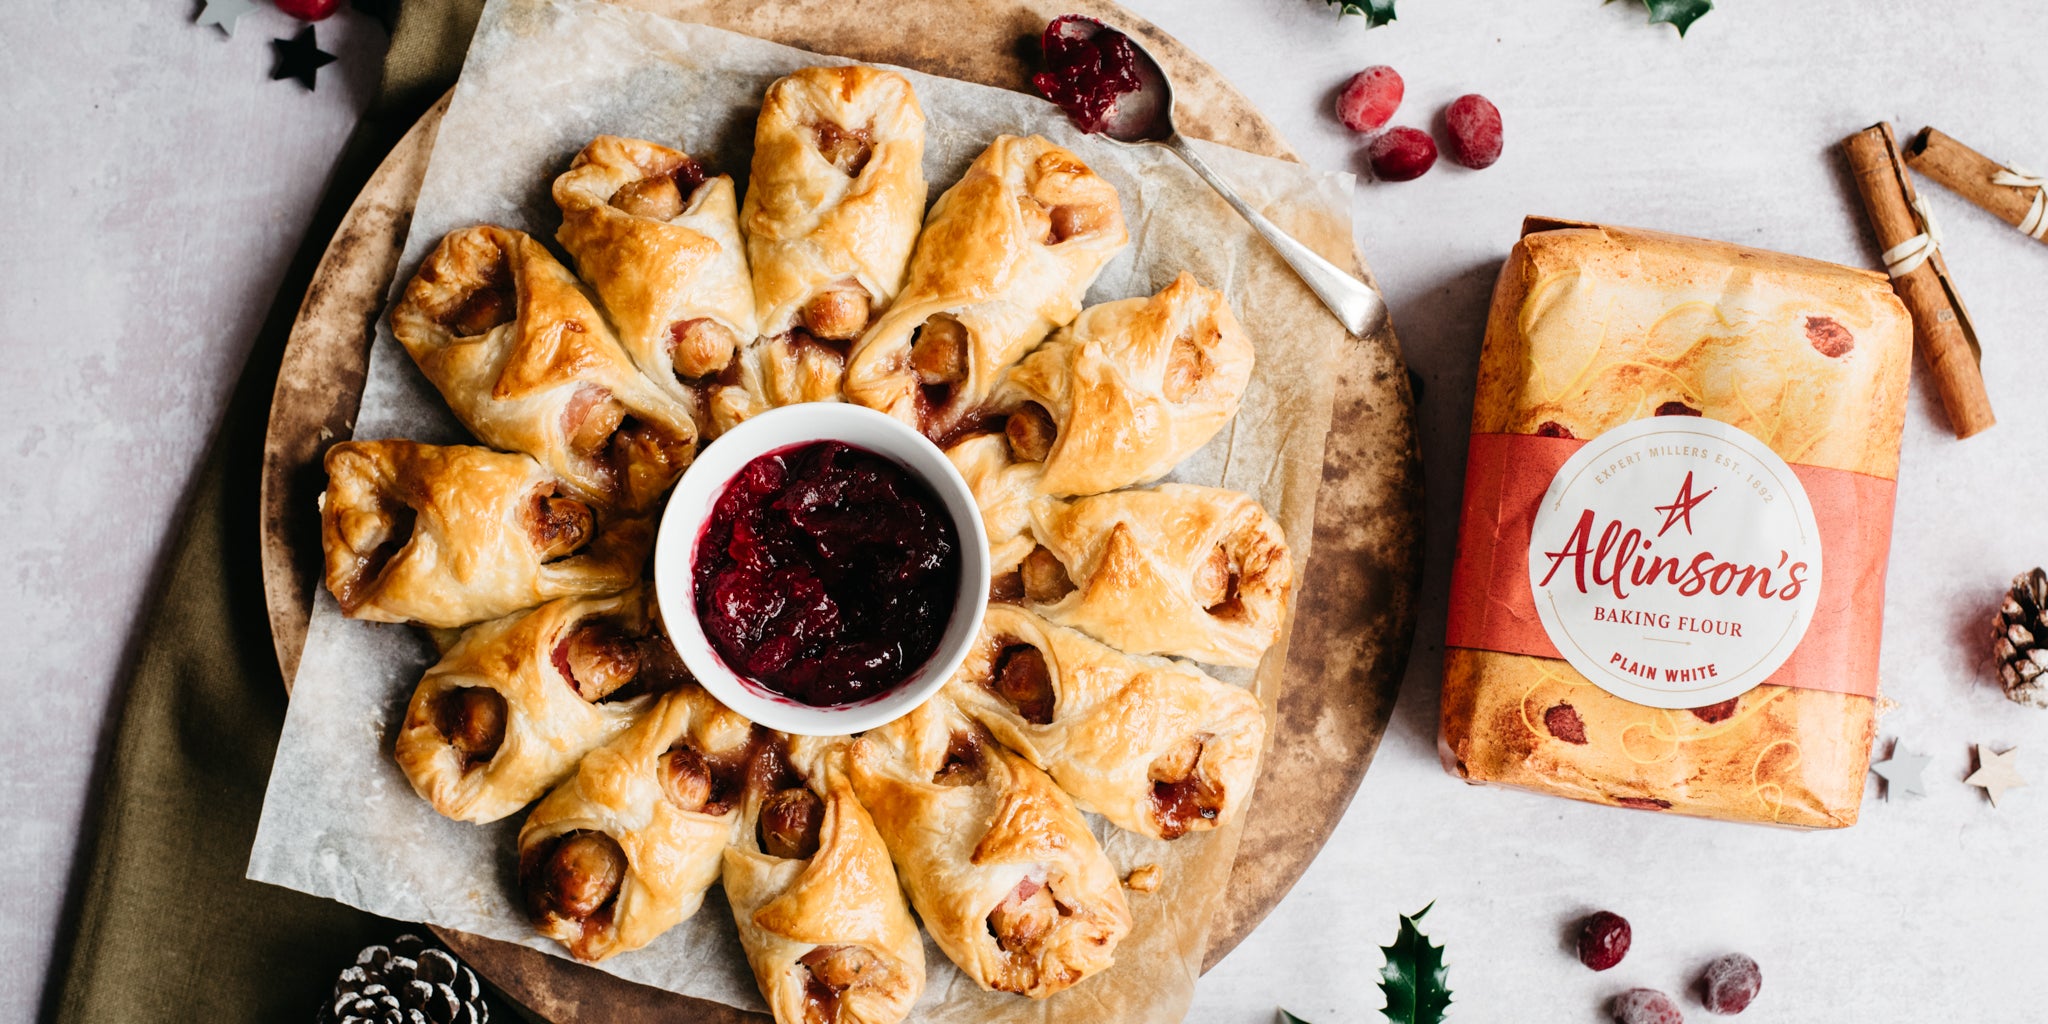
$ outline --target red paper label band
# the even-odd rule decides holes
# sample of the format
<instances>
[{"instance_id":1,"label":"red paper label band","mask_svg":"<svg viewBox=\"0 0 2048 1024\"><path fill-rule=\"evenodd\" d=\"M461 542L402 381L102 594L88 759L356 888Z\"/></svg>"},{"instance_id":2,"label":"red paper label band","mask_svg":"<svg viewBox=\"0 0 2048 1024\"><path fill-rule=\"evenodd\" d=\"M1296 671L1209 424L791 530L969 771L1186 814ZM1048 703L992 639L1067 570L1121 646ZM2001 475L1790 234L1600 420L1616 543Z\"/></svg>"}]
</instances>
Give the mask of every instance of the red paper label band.
<instances>
[{"instance_id":1,"label":"red paper label band","mask_svg":"<svg viewBox=\"0 0 2048 1024\"><path fill-rule=\"evenodd\" d=\"M1529 546L1536 513L1556 473L1586 441L1517 434L1475 434L1469 445L1464 502L1452 579L1446 645L1555 659L1562 657L1539 618L1529 578ZM1875 697L1877 689L1883 602L1895 482L1863 474L1802 465L1791 466L1811 502L1826 560L1817 607L1804 636L1790 657L1767 681L1772 684Z\"/></svg>"}]
</instances>

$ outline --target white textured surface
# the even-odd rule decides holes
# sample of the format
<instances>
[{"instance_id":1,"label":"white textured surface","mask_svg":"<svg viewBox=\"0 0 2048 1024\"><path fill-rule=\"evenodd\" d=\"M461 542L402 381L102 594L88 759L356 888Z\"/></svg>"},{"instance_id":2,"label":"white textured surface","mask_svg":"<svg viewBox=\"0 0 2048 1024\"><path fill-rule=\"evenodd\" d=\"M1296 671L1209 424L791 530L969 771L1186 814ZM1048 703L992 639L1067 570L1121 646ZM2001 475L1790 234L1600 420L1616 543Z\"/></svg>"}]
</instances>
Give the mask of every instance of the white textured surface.
<instances>
[{"instance_id":1,"label":"white textured surface","mask_svg":"<svg viewBox=\"0 0 2048 1024\"><path fill-rule=\"evenodd\" d=\"M1915 389L1898 501L1883 658L1888 695L1901 702L1880 731L1931 757L1927 797L1867 803L1862 825L1815 836L1665 818L1459 785L1437 769L1433 748L1438 640L1473 368L1492 276L1525 213L1601 218L1867 264L1876 257L1833 143L1881 117L1909 132L1929 122L1988 152L2048 167L2048 72L2037 58L2048 10L2019 0L1961 5L1864 0L1726 1L1682 42L1629 5L1582 0L1403 0L1401 21L1369 33L1305 0L1129 0L1232 77L1316 167L1353 170L1358 148L1325 112L1337 86L1361 65L1393 63L1409 81L1400 123L1425 124L1456 94L1482 91L1504 111L1507 156L1484 173L1442 165L1418 182L1360 186L1361 231L1413 365L1428 381L1421 414L1433 524L1417 653L1391 731L1350 815L1294 894L1201 988L1193 1020L1266 1024L1280 1003L1320 1024L1377 1021L1372 980L1397 914L1437 899L1428 930L1448 945L1460 1021L1597 1021L1603 997L1634 984L1677 990L1713 955L1739 948L1761 960L1767 981L1749 1021L2027 1020L2036 1017L2048 879L2031 867L2048 841L2048 715L2006 703L1986 680L1981 625L2011 573L2047 560L2040 389L2048 250L1930 186L1949 236L1949 261L1979 324L1999 427L1965 443L1951 440L1932 396ZM7 826L0 852L18 873L0 899L0 1019L28 1019L37 1006L107 699L165 530L354 111L373 83L378 30L351 15L321 26L322 47L344 54L313 97L267 79L270 37L288 34L288 19L259 9L232 41L186 24L197 4L31 0L0 35L0 97L10 111L0 145L0 219L15 244L1 250L0 334L11 373L0 379L0 471L17 486L0 501L8 531L6 743L0 762ZM1637 947L1615 971L1587 973L1564 948L1568 922L1597 905L1632 919ZM2021 767L2038 778L1995 810L1962 781L1978 742L2022 745Z\"/></svg>"},{"instance_id":2,"label":"white textured surface","mask_svg":"<svg viewBox=\"0 0 2048 1024\"><path fill-rule=\"evenodd\" d=\"M374 87L383 48L382 28L346 13L318 26L319 45L342 59L322 70L313 95L293 81L271 81L271 39L296 33L298 23L266 5L244 17L234 38L192 23L196 0L33 1L9 3L0 41L0 280L0 479L4 479L0 662L6 666L0 754L0 859L13 871L0 904L0 1021L34 1017L68 880L90 776L110 726L108 705L167 531L347 133Z\"/></svg>"}]
</instances>

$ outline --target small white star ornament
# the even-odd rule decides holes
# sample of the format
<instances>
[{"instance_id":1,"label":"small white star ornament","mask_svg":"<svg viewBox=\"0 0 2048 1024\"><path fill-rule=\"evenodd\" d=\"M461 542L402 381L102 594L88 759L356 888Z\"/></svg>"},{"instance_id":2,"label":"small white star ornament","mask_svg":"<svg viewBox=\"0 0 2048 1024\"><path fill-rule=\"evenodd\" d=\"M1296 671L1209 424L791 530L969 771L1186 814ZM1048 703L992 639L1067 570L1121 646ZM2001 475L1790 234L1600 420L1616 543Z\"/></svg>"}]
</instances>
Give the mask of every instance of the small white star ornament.
<instances>
[{"instance_id":1,"label":"small white star ornament","mask_svg":"<svg viewBox=\"0 0 2048 1024\"><path fill-rule=\"evenodd\" d=\"M236 24L241 17L257 8L257 4L252 0L203 0L204 5L195 22L199 25L215 25L231 36L234 34Z\"/></svg>"},{"instance_id":2,"label":"small white star ornament","mask_svg":"<svg viewBox=\"0 0 2048 1024\"><path fill-rule=\"evenodd\" d=\"M1884 800L1891 801L1894 792L1910 793L1921 796L1926 796L1923 774L1930 761L1929 757L1905 753L1895 742L1890 756L1886 760L1872 764L1870 770L1881 778L1885 784L1883 791Z\"/></svg>"},{"instance_id":3,"label":"small white star ornament","mask_svg":"<svg viewBox=\"0 0 2048 1024\"><path fill-rule=\"evenodd\" d=\"M1993 806L1997 807L2006 791L2027 785L2026 780L2019 775L2016 764L2017 747L2001 752L1993 752L1981 744L1976 747L1979 763L1977 770L1964 780L1968 784L1984 789Z\"/></svg>"}]
</instances>

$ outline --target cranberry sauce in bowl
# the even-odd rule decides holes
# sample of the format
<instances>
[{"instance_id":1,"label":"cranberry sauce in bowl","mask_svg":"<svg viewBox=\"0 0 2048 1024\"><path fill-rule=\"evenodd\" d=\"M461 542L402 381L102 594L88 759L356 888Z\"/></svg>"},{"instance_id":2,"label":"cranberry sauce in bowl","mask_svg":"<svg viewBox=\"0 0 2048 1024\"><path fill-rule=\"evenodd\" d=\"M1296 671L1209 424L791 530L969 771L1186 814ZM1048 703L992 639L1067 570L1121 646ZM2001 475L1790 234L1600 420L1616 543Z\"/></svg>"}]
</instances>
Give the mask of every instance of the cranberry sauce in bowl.
<instances>
[{"instance_id":1,"label":"cranberry sauce in bowl","mask_svg":"<svg viewBox=\"0 0 2048 1024\"><path fill-rule=\"evenodd\" d=\"M989 563L986 534L972 492L944 453L909 425L859 405L827 402L784 406L747 419L706 447L685 473L665 509L653 561L663 623L691 674L727 707L772 730L802 735L845 735L884 725L924 702L952 676L976 640L988 599Z\"/></svg>"},{"instance_id":2,"label":"cranberry sauce in bowl","mask_svg":"<svg viewBox=\"0 0 2048 1024\"><path fill-rule=\"evenodd\" d=\"M932 658L950 616L961 573L960 541L949 515L932 488L884 456L833 439L787 446L752 459L725 487L704 526L693 567L696 612L708 639L728 667L747 680L808 706L830 706L860 701L896 687Z\"/></svg>"}]
</instances>

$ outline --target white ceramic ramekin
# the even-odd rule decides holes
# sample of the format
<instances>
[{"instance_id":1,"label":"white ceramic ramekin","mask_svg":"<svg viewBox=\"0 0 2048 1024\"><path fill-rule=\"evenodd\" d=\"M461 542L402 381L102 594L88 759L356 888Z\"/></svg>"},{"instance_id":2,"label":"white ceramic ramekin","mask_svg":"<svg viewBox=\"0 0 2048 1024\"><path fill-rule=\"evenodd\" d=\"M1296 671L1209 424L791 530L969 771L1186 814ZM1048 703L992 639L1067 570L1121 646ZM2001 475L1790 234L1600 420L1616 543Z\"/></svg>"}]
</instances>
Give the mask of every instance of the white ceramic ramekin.
<instances>
[{"instance_id":1,"label":"white ceramic ramekin","mask_svg":"<svg viewBox=\"0 0 2048 1024\"><path fill-rule=\"evenodd\" d=\"M908 713L942 687L963 661L980 630L990 583L988 545L980 514L969 486L941 450L910 426L876 411L847 403L806 403L771 410L747 420L706 447L683 476L670 498L659 529L653 567L662 620L685 665L705 688L728 707L765 727L792 734L822 736L845 735L877 727ZM931 487L953 521L961 549L961 574L954 608L936 651L923 667L893 689L853 704L824 707L809 706L767 689L733 672L711 645L698 618L693 567L706 519L733 477L756 457L794 445L833 439L889 458Z\"/></svg>"}]
</instances>

